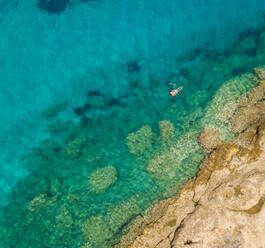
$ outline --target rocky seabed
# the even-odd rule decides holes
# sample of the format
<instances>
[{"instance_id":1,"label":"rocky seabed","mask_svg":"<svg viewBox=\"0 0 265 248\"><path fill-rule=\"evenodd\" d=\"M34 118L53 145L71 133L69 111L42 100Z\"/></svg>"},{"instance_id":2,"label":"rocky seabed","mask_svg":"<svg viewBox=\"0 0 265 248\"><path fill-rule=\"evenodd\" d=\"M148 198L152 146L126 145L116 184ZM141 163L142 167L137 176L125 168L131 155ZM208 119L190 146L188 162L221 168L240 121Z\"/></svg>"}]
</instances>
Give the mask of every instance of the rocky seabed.
<instances>
[{"instance_id":1,"label":"rocky seabed","mask_svg":"<svg viewBox=\"0 0 265 248\"><path fill-rule=\"evenodd\" d=\"M123 237L121 242L114 247L144 248L178 248L182 247L223 248L261 248L265 247L265 210L264 206L265 198L265 91L265 68L256 68L253 74L259 85L250 91L239 96L232 102L224 103L231 107L220 116L222 112L217 111L215 116L235 134L234 141L224 142L222 131L218 125L206 126L198 138L199 143L208 154L200 166L200 170L196 177L190 180L179 192L176 196L158 203L152 208L146 216L139 216L135 224L127 235Z\"/></svg>"}]
</instances>

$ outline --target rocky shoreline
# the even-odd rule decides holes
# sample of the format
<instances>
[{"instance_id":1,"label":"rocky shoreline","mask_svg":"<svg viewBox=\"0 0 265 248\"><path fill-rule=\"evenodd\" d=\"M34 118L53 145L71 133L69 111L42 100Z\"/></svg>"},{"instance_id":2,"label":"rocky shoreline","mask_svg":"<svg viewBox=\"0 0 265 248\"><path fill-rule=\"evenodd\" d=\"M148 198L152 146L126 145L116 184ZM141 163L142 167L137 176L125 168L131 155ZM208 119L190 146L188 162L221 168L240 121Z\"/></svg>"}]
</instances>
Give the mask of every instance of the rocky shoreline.
<instances>
[{"instance_id":1,"label":"rocky shoreline","mask_svg":"<svg viewBox=\"0 0 265 248\"><path fill-rule=\"evenodd\" d=\"M200 170L196 177L190 180L179 192L176 196L158 203L145 215L137 217L134 225L114 248L128 247L133 248L147 247L151 248L196 247L219 247L265 247L264 233L265 227L265 210L263 206L265 201L265 71L264 67L255 69L253 75L258 84L254 89L237 97L231 101L225 102L215 114L221 126L206 123L204 130L198 138L201 145L208 154L200 166ZM235 138L231 141L224 137L223 125L233 133ZM218 100L213 104L218 105Z\"/></svg>"}]
</instances>

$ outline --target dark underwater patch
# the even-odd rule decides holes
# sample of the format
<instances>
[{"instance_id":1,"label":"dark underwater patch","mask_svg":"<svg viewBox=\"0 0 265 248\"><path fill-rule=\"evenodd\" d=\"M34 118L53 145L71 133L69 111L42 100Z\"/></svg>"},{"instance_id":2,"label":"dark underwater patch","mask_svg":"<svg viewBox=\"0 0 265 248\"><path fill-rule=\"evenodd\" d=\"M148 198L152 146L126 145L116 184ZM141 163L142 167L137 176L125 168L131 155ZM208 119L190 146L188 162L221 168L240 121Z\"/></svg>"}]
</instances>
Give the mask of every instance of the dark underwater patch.
<instances>
[{"instance_id":1,"label":"dark underwater patch","mask_svg":"<svg viewBox=\"0 0 265 248\"><path fill-rule=\"evenodd\" d=\"M247 51L247 55L250 57L253 57L257 55L257 52L256 47Z\"/></svg>"},{"instance_id":2,"label":"dark underwater patch","mask_svg":"<svg viewBox=\"0 0 265 248\"><path fill-rule=\"evenodd\" d=\"M77 107L73 108L74 115L75 114L80 116L84 114L84 110L83 107Z\"/></svg>"},{"instance_id":3,"label":"dark underwater patch","mask_svg":"<svg viewBox=\"0 0 265 248\"><path fill-rule=\"evenodd\" d=\"M88 3L89 2L96 2L100 0L79 0L82 2Z\"/></svg>"},{"instance_id":4,"label":"dark underwater patch","mask_svg":"<svg viewBox=\"0 0 265 248\"><path fill-rule=\"evenodd\" d=\"M81 123L82 127L86 127L90 125L88 124L91 123L92 119L93 118L88 117L82 117L81 119Z\"/></svg>"},{"instance_id":5,"label":"dark underwater patch","mask_svg":"<svg viewBox=\"0 0 265 248\"><path fill-rule=\"evenodd\" d=\"M257 30L250 29L246 30L242 32L239 33L239 39L243 39L243 38L252 36L257 40L260 33L260 30Z\"/></svg>"},{"instance_id":6,"label":"dark underwater patch","mask_svg":"<svg viewBox=\"0 0 265 248\"><path fill-rule=\"evenodd\" d=\"M125 107L126 105L124 102L117 98L112 97L107 99L106 98L107 105L110 107L114 106L118 106Z\"/></svg>"},{"instance_id":7,"label":"dark underwater patch","mask_svg":"<svg viewBox=\"0 0 265 248\"><path fill-rule=\"evenodd\" d=\"M196 47L198 48L195 48L186 52L181 54L182 55L177 56L176 60L181 63L184 62L189 62L193 61L199 56L202 54L202 48Z\"/></svg>"},{"instance_id":8,"label":"dark underwater patch","mask_svg":"<svg viewBox=\"0 0 265 248\"><path fill-rule=\"evenodd\" d=\"M89 90L87 93L87 97L89 98L91 96L100 96L103 95L99 92L101 91L95 90Z\"/></svg>"},{"instance_id":9,"label":"dark underwater patch","mask_svg":"<svg viewBox=\"0 0 265 248\"><path fill-rule=\"evenodd\" d=\"M241 67L233 69L231 73L233 77L234 76L240 75L246 72L247 70L248 69L244 67Z\"/></svg>"},{"instance_id":10,"label":"dark underwater patch","mask_svg":"<svg viewBox=\"0 0 265 248\"><path fill-rule=\"evenodd\" d=\"M59 14L64 11L68 4L69 4L69 0L38 0L37 6L41 9L47 11L49 13L55 14Z\"/></svg>"},{"instance_id":11,"label":"dark underwater patch","mask_svg":"<svg viewBox=\"0 0 265 248\"><path fill-rule=\"evenodd\" d=\"M84 104L83 106L75 107L74 106L73 111L76 115L81 116L83 115L91 109L91 105L89 104Z\"/></svg>"},{"instance_id":12,"label":"dark underwater patch","mask_svg":"<svg viewBox=\"0 0 265 248\"><path fill-rule=\"evenodd\" d=\"M130 73L139 73L142 68L136 60L131 61L127 62L127 71Z\"/></svg>"}]
</instances>

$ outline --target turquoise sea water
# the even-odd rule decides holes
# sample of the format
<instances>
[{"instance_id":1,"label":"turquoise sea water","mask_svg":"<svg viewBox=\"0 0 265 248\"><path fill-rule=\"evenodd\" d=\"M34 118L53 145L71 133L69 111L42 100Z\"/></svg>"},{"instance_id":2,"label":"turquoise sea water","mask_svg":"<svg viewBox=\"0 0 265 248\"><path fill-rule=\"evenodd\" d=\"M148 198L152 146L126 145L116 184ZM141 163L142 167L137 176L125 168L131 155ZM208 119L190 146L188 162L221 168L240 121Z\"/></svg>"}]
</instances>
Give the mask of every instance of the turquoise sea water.
<instances>
[{"instance_id":1,"label":"turquoise sea water","mask_svg":"<svg viewBox=\"0 0 265 248\"><path fill-rule=\"evenodd\" d=\"M237 76L252 70L255 66L265 64L265 42L264 21L265 5L263 1L189 1L121 1L117 0L93 1L53 1L27 1L23 3L15 1L0 1L0 102L2 107L0 138L1 149L0 160L0 247L84 247L105 248L117 243L136 217L157 201L175 193L180 186L197 172L198 165L205 155L200 148L196 138L201 129L206 107L211 101L218 88L231 79L237 80ZM183 89L177 97L170 97L170 82L183 85ZM241 93L255 86L255 82L250 79Z\"/></svg>"}]
</instances>

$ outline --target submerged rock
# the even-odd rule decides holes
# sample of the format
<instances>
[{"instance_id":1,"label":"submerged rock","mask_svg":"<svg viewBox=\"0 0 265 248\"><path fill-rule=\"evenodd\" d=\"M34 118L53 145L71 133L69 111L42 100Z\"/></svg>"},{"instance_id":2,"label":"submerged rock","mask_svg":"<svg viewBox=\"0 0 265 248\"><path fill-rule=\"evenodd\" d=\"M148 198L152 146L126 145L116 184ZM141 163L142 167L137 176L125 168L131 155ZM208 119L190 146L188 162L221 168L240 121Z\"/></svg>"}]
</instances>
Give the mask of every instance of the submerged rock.
<instances>
[{"instance_id":1,"label":"submerged rock","mask_svg":"<svg viewBox=\"0 0 265 248\"><path fill-rule=\"evenodd\" d=\"M82 153L82 149L83 149L87 140L86 137L81 135L75 138L69 142L63 147L62 151L62 155L71 158L76 158L80 157Z\"/></svg>"},{"instance_id":2,"label":"submerged rock","mask_svg":"<svg viewBox=\"0 0 265 248\"><path fill-rule=\"evenodd\" d=\"M127 62L127 71L130 73L136 73L138 74L141 70L142 68L136 60L131 61Z\"/></svg>"},{"instance_id":3,"label":"submerged rock","mask_svg":"<svg viewBox=\"0 0 265 248\"><path fill-rule=\"evenodd\" d=\"M175 177L180 177L184 178L188 174L191 172L188 170L193 168L189 168L183 169L182 165L183 166L185 159L189 158L192 154L200 153L201 149L198 143L196 136L197 133L190 131L190 132L178 138L177 142L171 145L166 151L157 149L153 153L151 158L148 162L146 168L148 172L154 175L157 179L169 181L170 180L174 180Z\"/></svg>"},{"instance_id":4,"label":"submerged rock","mask_svg":"<svg viewBox=\"0 0 265 248\"><path fill-rule=\"evenodd\" d=\"M219 88L215 94L211 103L207 106L205 115L201 120L201 126L214 126L218 128L221 132L223 141L232 141L236 133L241 132L249 126L244 124L240 127L241 124L239 120L236 125L236 119L235 115L238 113L239 116L242 111L244 111L239 109L243 106L247 106L251 105L259 100L263 98L264 87L261 81L257 80L257 76L253 73L245 73L245 74L235 77L224 84ZM255 119L256 114L250 114L251 112L246 111L253 117L249 123ZM258 93L261 91L262 94ZM244 120L245 122L249 120ZM253 89L253 87L257 87ZM247 91L252 90L249 92Z\"/></svg>"},{"instance_id":5,"label":"submerged rock","mask_svg":"<svg viewBox=\"0 0 265 248\"><path fill-rule=\"evenodd\" d=\"M221 143L221 133L217 128L213 127L206 127L200 135L199 137L199 141L201 145L204 149L205 151L209 152L215 148L217 147L217 145Z\"/></svg>"},{"instance_id":6,"label":"submerged rock","mask_svg":"<svg viewBox=\"0 0 265 248\"><path fill-rule=\"evenodd\" d=\"M70 1L68 0L38 0L37 6L41 9L47 11L49 13L59 14L64 11L67 6L68 5Z\"/></svg>"},{"instance_id":7,"label":"submerged rock","mask_svg":"<svg viewBox=\"0 0 265 248\"><path fill-rule=\"evenodd\" d=\"M261 80L265 80L265 67L257 67L259 68L255 68L255 72L259 79Z\"/></svg>"},{"instance_id":8,"label":"submerged rock","mask_svg":"<svg viewBox=\"0 0 265 248\"><path fill-rule=\"evenodd\" d=\"M31 212L33 212L37 211L42 208L44 208L54 203L57 199L56 197L50 197L46 194L39 194L41 195L37 196L30 201L28 206L28 210Z\"/></svg>"},{"instance_id":9,"label":"submerged rock","mask_svg":"<svg viewBox=\"0 0 265 248\"><path fill-rule=\"evenodd\" d=\"M241 40L240 41L237 45L235 51L241 53L248 53L253 50L256 49L256 44L255 37L253 36L247 36L247 37Z\"/></svg>"},{"instance_id":10,"label":"submerged rock","mask_svg":"<svg viewBox=\"0 0 265 248\"><path fill-rule=\"evenodd\" d=\"M239 133L246 129L250 124L254 123L260 119L260 116L262 109L261 109L257 106L247 106L249 107L244 107L239 109L233 116L231 121L232 123L232 130L235 132ZM263 112L265 109L264 107Z\"/></svg>"},{"instance_id":11,"label":"submerged rock","mask_svg":"<svg viewBox=\"0 0 265 248\"><path fill-rule=\"evenodd\" d=\"M91 108L104 108L105 104L105 99L103 95L96 95L96 92L94 95L90 95L87 100L87 102L85 106L89 106L89 110Z\"/></svg>"},{"instance_id":12,"label":"submerged rock","mask_svg":"<svg viewBox=\"0 0 265 248\"><path fill-rule=\"evenodd\" d=\"M136 155L141 155L149 149L151 148L153 141L153 135L151 127L147 126L149 125L144 125L146 126L141 127L138 131L131 133L127 136L126 142L129 150L131 154Z\"/></svg>"},{"instance_id":13,"label":"submerged rock","mask_svg":"<svg viewBox=\"0 0 265 248\"><path fill-rule=\"evenodd\" d=\"M135 216L141 212L141 210L137 204L137 196L133 197L131 197L124 200L118 203L113 207L110 208L107 213L107 217L108 227L115 233L117 233L121 227L127 224L131 221L133 216Z\"/></svg>"},{"instance_id":14,"label":"submerged rock","mask_svg":"<svg viewBox=\"0 0 265 248\"><path fill-rule=\"evenodd\" d=\"M103 192L117 181L117 172L115 167L113 166L109 166L102 168L98 169L91 174L88 180L88 185L91 190L98 194L103 193Z\"/></svg>"},{"instance_id":15,"label":"submerged rock","mask_svg":"<svg viewBox=\"0 0 265 248\"><path fill-rule=\"evenodd\" d=\"M260 84L262 85L260 85L249 92L246 93L239 97L239 98L236 102L236 103L238 107L242 107L251 105L255 104L259 101L263 99L264 95L264 89L265 89L264 85Z\"/></svg>"},{"instance_id":16,"label":"submerged rock","mask_svg":"<svg viewBox=\"0 0 265 248\"><path fill-rule=\"evenodd\" d=\"M179 194L169 200L167 205L157 218L151 222L145 222L147 226L129 247L132 248L153 247L168 248L184 248L188 245L192 245L200 247L257 247L265 245L264 231L265 227L265 210L264 206L265 198L265 169L264 165L265 153L265 118L263 120L246 130L244 133L252 132L252 138L250 142L248 135L239 137L234 143L226 143L220 144L216 150L202 163L200 173L180 190ZM126 247L123 245L116 245L117 248ZM127 236L124 240L133 240ZM245 144L244 146L239 145L239 141ZM258 132L253 132L253 129L258 130ZM246 144L249 144L246 149Z\"/></svg>"},{"instance_id":17,"label":"submerged rock","mask_svg":"<svg viewBox=\"0 0 265 248\"><path fill-rule=\"evenodd\" d=\"M86 220L82 223L81 228L85 241L85 242L82 247L83 248L98 247L106 247L105 240L109 239L111 237L111 233L109 228L103 216L101 215L95 215Z\"/></svg>"},{"instance_id":18,"label":"submerged rock","mask_svg":"<svg viewBox=\"0 0 265 248\"><path fill-rule=\"evenodd\" d=\"M264 231L265 227L265 210L264 206L265 200L265 169L264 165L265 155L265 111L263 69L254 71L256 75L246 74L241 83L238 78L224 85L215 96L213 101L207 109L206 115L209 119L203 119L202 123L206 123L206 127L199 137L200 144L209 151L216 147L201 165L199 173L182 188L177 195L167 200L166 205L156 218L149 217L143 220L138 233L134 229L123 238L116 248L126 247L135 248L145 247L176 248L186 247L190 245L201 247L260 247L265 245ZM173 162L185 151L191 152L193 146L187 147L180 151L180 147L173 145L169 150L153 158L147 166L147 170L157 176L165 173L168 180L172 173L172 169L179 165ZM221 132L215 128L209 128L209 123L220 128L226 127L230 134L239 133L238 137L232 142L221 143ZM255 84L253 76L257 76L260 85L245 94L247 88ZM220 116L221 111L227 104L228 113L223 112L224 116Z\"/></svg>"},{"instance_id":19,"label":"submerged rock","mask_svg":"<svg viewBox=\"0 0 265 248\"><path fill-rule=\"evenodd\" d=\"M162 144L166 143L171 140L174 136L175 129L173 124L169 121L162 121L159 123L160 135L160 141Z\"/></svg>"}]
</instances>

